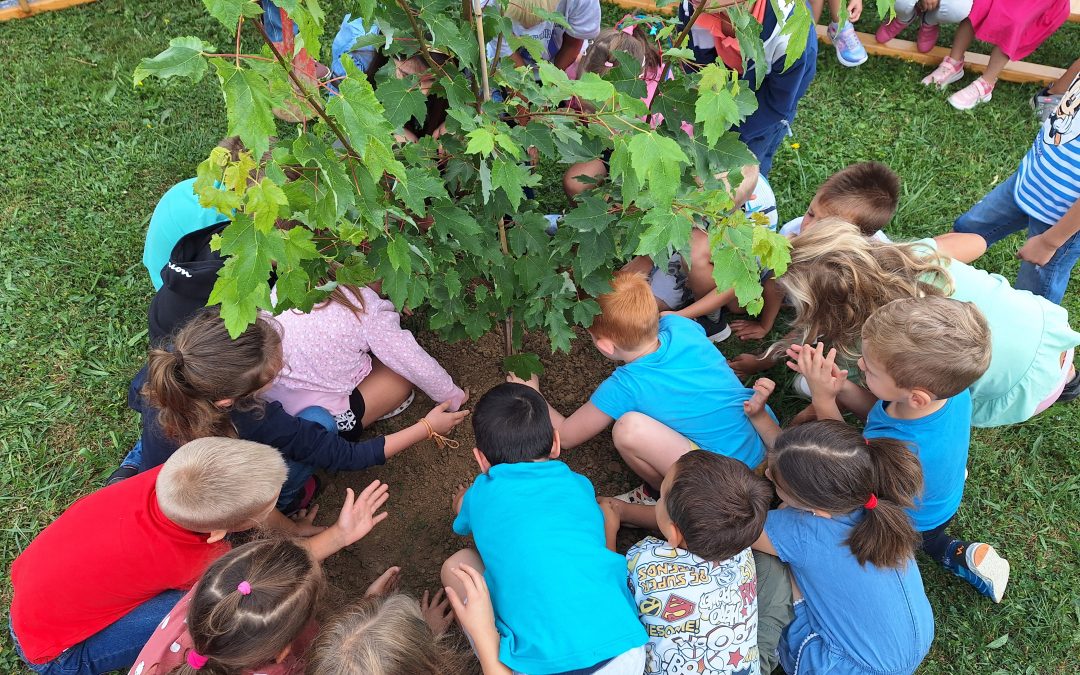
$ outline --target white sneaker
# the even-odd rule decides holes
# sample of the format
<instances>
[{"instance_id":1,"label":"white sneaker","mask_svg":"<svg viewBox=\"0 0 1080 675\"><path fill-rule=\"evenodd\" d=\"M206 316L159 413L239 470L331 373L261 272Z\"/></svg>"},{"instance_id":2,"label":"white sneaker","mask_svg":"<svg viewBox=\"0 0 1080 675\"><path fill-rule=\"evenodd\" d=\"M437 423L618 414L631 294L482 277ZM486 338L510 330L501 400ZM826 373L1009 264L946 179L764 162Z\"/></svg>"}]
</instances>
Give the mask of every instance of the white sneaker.
<instances>
[{"instance_id":1,"label":"white sneaker","mask_svg":"<svg viewBox=\"0 0 1080 675\"><path fill-rule=\"evenodd\" d=\"M982 594L990 598L996 603L1000 603L1004 594L1010 575L1011 568L1007 559L1002 558L992 546L982 543L974 543L969 545L965 553L968 570L975 578L966 577ZM980 563L975 564L975 557L982 547L986 547L986 552Z\"/></svg>"},{"instance_id":2,"label":"white sneaker","mask_svg":"<svg viewBox=\"0 0 1080 675\"><path fill-rule=\"evenodd\" d=\"M796 394L802 398L809 400L812 400L812 394L806 379L802 374L797 374L792 383L792 388Z\"/></svg>"},{"instance_id":3,"label":"white sneaker","mask_svg":"<svg viewBox=\"0 0 1080 675\"><path fill-rule=\"evenodd\" d=\"M644 483L632 490L614 497L614 498L629 504L633 504L651 506L656 505L656 500L647 493Z\"/></svg>"}]
</instances>

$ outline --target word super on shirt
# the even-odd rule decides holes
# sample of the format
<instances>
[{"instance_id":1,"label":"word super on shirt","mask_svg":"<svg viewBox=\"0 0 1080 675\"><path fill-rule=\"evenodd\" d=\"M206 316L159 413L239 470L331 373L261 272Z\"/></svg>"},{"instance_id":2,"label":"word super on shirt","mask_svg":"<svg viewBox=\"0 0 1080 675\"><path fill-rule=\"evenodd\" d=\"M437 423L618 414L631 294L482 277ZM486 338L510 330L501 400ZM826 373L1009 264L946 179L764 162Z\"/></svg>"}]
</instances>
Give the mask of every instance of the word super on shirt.
<instances>
[{"instance_id":1,"label":"word super on shirt","mask_svg":"<svg viewBox=\"0 0 1080 675\"><path fill-rule=\"evenodd\" d=\"M646 537L627 551L628 584L635 598L640 618L649 637L645 675L758 675L756 570L751 550L747 548L732 558L721 562L709 562L683 549L674 548L656 537Z\"/></svg>"}]
</instances>

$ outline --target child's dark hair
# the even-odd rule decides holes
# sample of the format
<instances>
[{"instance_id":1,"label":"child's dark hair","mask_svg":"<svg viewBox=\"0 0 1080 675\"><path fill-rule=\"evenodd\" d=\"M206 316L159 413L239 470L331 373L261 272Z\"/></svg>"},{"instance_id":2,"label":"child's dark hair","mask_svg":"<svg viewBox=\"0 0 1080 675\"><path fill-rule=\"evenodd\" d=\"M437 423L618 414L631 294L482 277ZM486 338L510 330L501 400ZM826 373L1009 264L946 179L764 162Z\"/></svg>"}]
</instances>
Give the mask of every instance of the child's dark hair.
<instances>
[{"instance_id":1,"label":"child's dark hair","mask_svg":"<svg viewBox=\"0 0 1080 675\"><path fill-rule=\"evenodd\" d=\"M261 317L234 340L230 336L216 306L199 311L179 329L173 338L171 349L151 348L148 359L148 374L142 392L152 406L158 409L158 422L164 434L181 445L198 438L214 436L237 437L229 416L229 409L256 409L262 404L253 394L274 379L281 368L281 339L272 321ZM215 401L233 399L232 407L217 406Z\"/></svg>"},{"instance_id":2,"label":"child's dark hair","mask_svg":"<svg viewBox=\"0 0 1080 675\"><path fill-rule=\"evenodd\" d=\"M344 613L322 627L318 638L309 651L307 672L312 675L411 675L421 673L428 675L463 675L467 672L466 657L448 644L444 637L434 635L425 621L418 602L414 598L400 594L364 598Z\"/></svg>"},{"instance_id":3,"label":"child's dark hair","mask_svg":"<svg viewBox=\"0 0 1080 675\"><path fill-rule=\"evenodd\" d=\"M870 563L883 568L900 568L912 558L921 541L904 509L913 508L913 498L921 493L923 485L921 466L915 454L901 441L884 438L864 439L859 431L838 420L821 420L797 426L781 433L769 455L770 476L776 485L804 506L834 514L845 514L864 508L864 515L852 529L846 542L860 564ZM865 508L872 496L876 497L876 507Z\"/></svg>"},{"instance_id":4,"label":"child's dark hair","mask_svg":"<svg viewBox=\"0 0 1080 675\"><path fill-rule=\"evenodd\" d=\"M655 71L662 65L659 50L638 24L628 31L615 28L606 28L591 42L582 59L580 68L582 72L589 72L602 75L618 64L616 52L625 52L642 64L642 73L647 74Z\"/></svg>"},{"instance_id":5,"label":"child's dark hair","mask_svg":"<svg viewBox=\"0 0 1080 675\"><path fill-rule=\"evenodd\" d=\"M685 453L673 466L674 475L663 505L685 539L685 549L710 562L720 562L731 558L751 545L761 534L773 495L773 491L768 481L754 474L740 461L721 455L705 451Z\"/></svg>"},{"instance_id":6,"label":"child's dark hair","mask_svg":"<svg viewBox=\"0 0 1080 675\"><path fill-rule=\"evenodd\" d=\"M229 675L271 664L281 652L292 643L314 616L325 586L321 568L305 547L290 539L264 539L239 546L223 556L210 566L196 585L186 619L195 652L208 660L197 671L186 663L173 671L180 675Z\"/></svg>"},{"instance_id":7,"label":"child's dark hair","mask_svg":"<svg viewBox=\"0 0 1080 675\"><path fill-rule=\"evenodd\" d=\"M900 188L900 177L891 169L881 162L861 162L850 165L826 179L817 192L818 203L827 213L818 215L838 216L856 225L864 236L871 236L888 224L895 213L898 205Z\"/></svg>"},{"instance_id":8,"label":"child's dark hair","mask_svg":"<svg viewBox=\"0 0 1080 675\"><path fill-rule=\"evenodd\" d=\"M480 398L472 412L472 423L476 446L492 465L540 460L548 456L553 445L554 433L545 399L535 390L525 385L516 383L505 383L493 387Z\"/></svg>"}]
</instances>

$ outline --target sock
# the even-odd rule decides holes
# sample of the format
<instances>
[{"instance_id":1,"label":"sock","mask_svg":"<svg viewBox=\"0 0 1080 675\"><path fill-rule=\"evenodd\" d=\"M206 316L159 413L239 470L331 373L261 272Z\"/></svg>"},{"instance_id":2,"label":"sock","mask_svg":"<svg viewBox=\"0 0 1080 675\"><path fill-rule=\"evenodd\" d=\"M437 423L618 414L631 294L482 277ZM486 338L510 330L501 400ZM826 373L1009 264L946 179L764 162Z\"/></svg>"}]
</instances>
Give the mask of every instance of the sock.
<instances>
[{"instance_id":1,"label":"sock","mask_svg":"<svg viewBox=\"0 0 1080 675\"><path fill-rule=\"evenodd\" d=\"M967 569L966 550L972 543L961 540L954 540L950 541L945 553L945 558L942 562L944 566L950 569L961 568Z\"/></svg>"}]
</instances>

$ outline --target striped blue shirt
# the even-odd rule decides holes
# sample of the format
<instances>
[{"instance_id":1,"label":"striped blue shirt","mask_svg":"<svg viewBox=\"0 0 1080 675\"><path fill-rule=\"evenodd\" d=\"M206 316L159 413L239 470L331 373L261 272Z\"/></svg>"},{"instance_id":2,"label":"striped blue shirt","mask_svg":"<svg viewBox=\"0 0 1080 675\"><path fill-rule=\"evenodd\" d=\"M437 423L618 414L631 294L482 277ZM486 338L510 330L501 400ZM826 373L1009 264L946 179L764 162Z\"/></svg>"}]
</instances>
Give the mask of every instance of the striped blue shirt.
<instances>
[{"instance_id":1,"label":"striped blue shirt","mask_svg":"<svg viewBox=\"0 0 1080 675\"><path fill-rule=\"evenodd\" d=\"M1014 197L1019 207L1030 216L1045 223L1056 224L1080 197L1080 98L1080 75L1070 86L1058 107L1044 123L1032 147L1022 161L1017 174Z\"/></svg>"}]
</instances>

